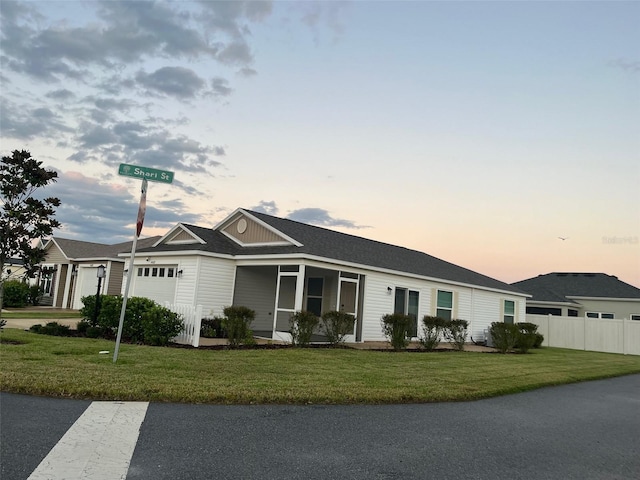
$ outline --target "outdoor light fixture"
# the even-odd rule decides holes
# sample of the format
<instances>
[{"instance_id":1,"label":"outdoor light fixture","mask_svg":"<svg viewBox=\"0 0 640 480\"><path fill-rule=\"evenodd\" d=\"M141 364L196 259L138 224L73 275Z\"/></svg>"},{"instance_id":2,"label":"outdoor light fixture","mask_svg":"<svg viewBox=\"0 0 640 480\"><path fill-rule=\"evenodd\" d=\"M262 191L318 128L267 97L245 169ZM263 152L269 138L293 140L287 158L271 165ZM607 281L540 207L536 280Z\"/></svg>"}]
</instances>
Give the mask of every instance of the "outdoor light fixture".
<instances>
[{"instance_id":1,"label":"outdoor light fixture","mask_svg":"<svg viewBox=\"0 0 640 480\"><path fill-rule=\"evenodd\" d=\"M102 280L106 275L106 268L103 264L97 267L97 275L98 281L96 297L95 301L94 318L94 323L96 325L99 311L100 298L101 284Z\"/></svg>"},{"instance_id":2,"label":"outdoor light fixture","mask_svg":"<svg viewBox=\"0 0 640 480\"><path fill-rule=\"evenodd\" d=\"M391 293L393 289L391 287L387 287L387 290L388 294L392 294Z\"/></svg>"},{"instance_id":3,"label":"outdoor light fixture","mask_svg":"<svg viewBox=\"0 0 640 480\"><path fill-rule=\"evenodd\" d=\"M181 278L183 274L183 270L181 269L177 271L177 275L180 279Z\"/></svg>"},{"instance_id":4,"label":"outdoor light fixture","mask_svg":"<svg viewBox=\"0 0 640 480\"><path fill-rule=\"evenodd\" d=\"M104 278L105 278L106 274L106 267L103 265L101 265L97 267L97 276L99 279Z\"/></svg>"}]
</instances>

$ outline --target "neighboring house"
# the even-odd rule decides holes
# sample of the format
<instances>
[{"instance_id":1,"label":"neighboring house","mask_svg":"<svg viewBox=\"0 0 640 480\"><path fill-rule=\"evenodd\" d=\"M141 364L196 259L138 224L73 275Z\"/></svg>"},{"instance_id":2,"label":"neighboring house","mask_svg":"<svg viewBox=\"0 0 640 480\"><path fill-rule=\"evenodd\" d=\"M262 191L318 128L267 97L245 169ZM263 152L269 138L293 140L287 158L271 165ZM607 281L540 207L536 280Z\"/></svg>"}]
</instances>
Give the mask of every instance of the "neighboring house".
<instances>
[{"instance_id":1,"label":"neighboring house","mask_svg":"<svg viewBox=\"0 0 640 480\"><path fill-rule=\"evenodd\" d=\"M124 266L124 259L117 257L120 252L131 250L132 241L110 245L62 238L58 237L51 237L44 246L45 258L41 264L39 283L44 293L41 305L48 305L63 308L81 309L82 305L81 298L88 295L96 295L98 284L97 272L100 265L104 265L106 269L106 274L101 283L101 294L119 294L122 286ZM138 245L142 247L154 244L161 237L157 236L150 238L138 240Z\"/></svg>"},{"instance_id":2,"label":"neighboring house","mask_svg":"<svg viewBox=\"0 0 640 480\"><path fill-rule=\"evenodd\" d=\"M533 296L527 300L526 314L541 314L546 315L610 319L614 318L640 320L640 289L621 281L617 277L601 273L586 273L554 272L514 283L512 285Z\"/></svg>"},{"instance_id":3,"label":"neighboring house","mask_svg":"<svg viewBox=\"0 0 640 480\"><path fill-rule=\"evenodd\" d=\"M27 273L24 267L24 260L17 258L8 258L4 265L2 273L2 278L6 280L28 280L28 278L25 278Z\"/></svg>"},{"instance_id":4,"label":"neighboring house","mask_svg":"<svg viewBox=\"0 0 640 480\"><path fill-rule=\"evenodd\" d=\"M252 325L254 333L276 339L289 339L289 318L295 311L306 310L319 314L332 310L341 310L355 315L357 322L349 341L365 341L382 340L381 316L396 312L410 314L415 320L413 336L422 332L417 323L425 314L470 321L469 333L477 340L494 321L524 321L526 295L513 286L418 251L383 243L253 211L238 209L212 229L178 223L151 248L139 249L135 259L130 295L148 297L157 301L202 306L206 315L221 315L224 306L241 305L255 310L256 318Z\"/></svg>"}]
</instances>

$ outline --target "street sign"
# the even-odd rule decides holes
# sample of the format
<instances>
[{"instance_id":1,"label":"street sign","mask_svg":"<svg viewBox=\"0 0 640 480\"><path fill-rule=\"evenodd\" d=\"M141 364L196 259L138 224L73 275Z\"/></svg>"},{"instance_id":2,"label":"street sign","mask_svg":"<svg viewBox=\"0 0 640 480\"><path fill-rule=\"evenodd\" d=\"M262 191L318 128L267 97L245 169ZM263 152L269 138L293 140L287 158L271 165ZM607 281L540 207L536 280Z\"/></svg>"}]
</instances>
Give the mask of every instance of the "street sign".
<instances>
[{"instance_id":1,"label":"street sign","mask_svg":"<svg viewBox=\"0 0 640 480\"><path fill-rule=\"evenodd\" d=\"M172 183L174 175L174 172L167 171L145 167L127 164L120 164L119 167L118 174L120 175L143 179L150 181L162 182L163 183Z\"/></svg>"}]
</instances>

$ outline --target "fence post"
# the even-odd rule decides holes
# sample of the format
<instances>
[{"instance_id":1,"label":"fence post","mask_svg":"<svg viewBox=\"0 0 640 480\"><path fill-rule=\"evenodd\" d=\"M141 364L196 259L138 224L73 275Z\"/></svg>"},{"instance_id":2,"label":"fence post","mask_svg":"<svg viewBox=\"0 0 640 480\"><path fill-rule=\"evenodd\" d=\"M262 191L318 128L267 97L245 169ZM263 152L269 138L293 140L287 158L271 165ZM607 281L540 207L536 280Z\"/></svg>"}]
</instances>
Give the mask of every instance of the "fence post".
<instances>
[{"instance_id":1,"label":"fence post","mask_svg":"<svg viewBox=\"0 0 640 480\"><path fill-rule=\"evenodd\" d=\"M203 309L202 305L197 305L195 309L194 314L195 318L193 320L194 329L193 333L192 346L199 347L200 333L201 328L202 310Z\"/></svg>"},{"instance_id":2,"label":"fence post","mask_svg":"<svg viewBox=\"0 0 640 480\"><path fill-rule=\"evenodd\" d=\"M623 318L622 338L622 343L623 355L625 355L627 354L626 343L626 332L627 318Z\"/></svg>"},{"instance_id":3,"label":"fence post","mask_svg":"<svg viewBox=\"0 0 640 480\"><path fill-rule=\"evenodd\" d=\"M551 344L551 338L550 334L551 330L551 314L548 314L547 317L547 333L548 337L547 340L547 344L549 347L553 346Z\"/></svg>"}]
</instances>

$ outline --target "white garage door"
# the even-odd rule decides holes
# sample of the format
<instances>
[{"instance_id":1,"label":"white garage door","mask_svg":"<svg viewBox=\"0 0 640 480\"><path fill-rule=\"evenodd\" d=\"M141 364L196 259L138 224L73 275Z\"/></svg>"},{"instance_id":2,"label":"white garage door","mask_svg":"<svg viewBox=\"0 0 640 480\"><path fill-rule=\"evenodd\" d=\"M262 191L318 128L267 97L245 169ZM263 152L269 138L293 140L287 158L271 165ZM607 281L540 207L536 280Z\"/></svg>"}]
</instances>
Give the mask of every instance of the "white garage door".
<instances>
[{"instance_id":1,"label":"white garage door","mask_svg":"<svg viewBox=\"0 0 640 480\"><path fill-rule=\"evenodd\" d=\"M174 303L176 286L177 265L152 265L154 266L136 267L135 277L133 280L132 296L144 297L152 299L162 305L166 302Z\"/></svg>"},{"instance_id":2,"label":"white garage door","mask_svg":"<svg viewBox=\"0 0 640 480\"><path fill-rule=\"evenodd\" d=\"M87 296L95 296L97 292L98 281L97 274L97 267L79 267L78 269L77 282L75 288L75 292L73 296L73 309L81 309L83 305L80 298ZM101 293L104 293L105 289L105 279L103 279L101 283Z\"/></svg>"}]
</instances>

